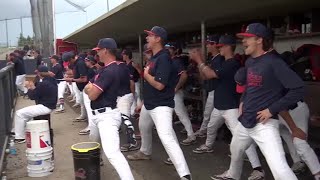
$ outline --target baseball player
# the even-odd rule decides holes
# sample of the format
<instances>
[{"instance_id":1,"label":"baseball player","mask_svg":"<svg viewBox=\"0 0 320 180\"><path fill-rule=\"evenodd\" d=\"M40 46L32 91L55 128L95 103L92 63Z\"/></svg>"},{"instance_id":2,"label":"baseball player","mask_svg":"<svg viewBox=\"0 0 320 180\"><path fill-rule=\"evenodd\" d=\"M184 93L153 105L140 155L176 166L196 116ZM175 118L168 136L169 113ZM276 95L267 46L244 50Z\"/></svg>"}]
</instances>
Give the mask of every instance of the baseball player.
<instances>
[{"instance_id":1,"label":"baseball player","mask_svg":"<svg viewBox=\"0 0 320 180\"><path fill-rule=\"evenodd\" d=\"M26 81L26 88L28 89L27 94L31 100L35 100L36 105L29 106L16 111L15 118L15 143L22 143L26 142L25 137L25 128L26 122L30 121L33 118L37 116L49 114L56 108L57 98L57 84L55 79L51 77L46 66L40 65L38 68L38 73L40 80L35 86L32 82Z\"/></svg>"},{"instance_id":2,"label":"baseball player","mask_svg":"<svg viewBox=\"0 0 320 180\"><path fill-rule=\"evenodd\" d=\"M152 147L152 131L153 125L155 125L160 139L179 175L182 180L191 180L191 175L189 169L172 126L172 116L174 105L174 93L176 78L176 74L174 72L169 52L163 48L167 39L167 33L165 29L156 25L149 31L145 31L148 35L146 38L148 46L152 51L153 55L150 60L144 71L144 104L141 110L140 114L139 127L142 141L140 151L132 155L128 155L128 159L133 160L146 160L151 159Z\"/></svg>"},{"instance_id":3,"label":"baseball player","mask_svg":"<svg viewBox=\"0 0 320 180\"><path fill-rule=\"evenodd\" d=\"M120 69L116 62L117 46L116 42L111 38L104 38L99 41L98 46L93 50L96 50L99 56L101 61L105 63L105 65L94 78L92 82L87 85L84 90L91 101L92 115L93 113L92 122L93 126L90 130L90 136L95 137L100 137L103 149L109 161L116 170L119 175L121 180L132 180L134 179L127 161L121 152L119 147L120 142L119 133L118 131L122 122L120 111L116 108L117 104L118 91L119 91L121 87L120 82L124 81L120 75Z\"/></svg>"},{"instance_id":4,"label":"baseball player","mask_svg":"<svg viewBox=\"0 0 320 180\"><path fill-rule=\"evenodd\" d=\"M51 65L52 63L51 71L49 71L50 76L58 80L57 82L58 84L58 109L56 110L57 114L59 112L64 112L65 108L64 107L64 94L66 87L67 86L65 81L59 81L62 80L64 78L63 71L63 70L62 66L58 63L59 61L59 57L55 55L54 55L50 57Z\"/></svg>"},{"instance_id":5,"label":"baseball player","mask_svg":"<svg viewBox=\"0 0 320 180\"><path fill-rule=\"evenodd\" d=\"M184 96L182 87L183 87L188 77L185 69L181 59L180 58L176 56L176 48L175 46L172 42L171 44L167 44L165 47L169 50L171 57L174 70L177 75L177 80L175 90L175 94L174 99L175 105L174 109L176 114L181 122L184 126L187 132L188 137L184 140L180 142L183 145L190 145L196 143L196 138L194 134L191 122L186 108L184 104Z\"/></svg>"},{"instance_id":6,"label":"baseball player","mask_svg":"<svg viewBox=\"0 0 320 180\"><path fill-rule=\"evenodd\" d=\"M213 152L213 145L216 138L218 129L225 123L230 130L233 135L238 122L239 112L238 108L239 102L239 95L236 91L236 84L234 80L234 76L237 71L240 67L240 63L234 58L234 51L236 47L236 39L229 35L225 35L220 37L219 42L216 46L220 47L220 52L221 56L223 56L225 60L220 62L221 63L217 67L213 66L212 69L204 64L202 57L200 55L200 51L194 51L190 53L190 58L198 64L199 71L203 73L207 78L215 78L219 81L216 87L214 95L214 101L215 107L211 114L210 120L208 124L207 131L207 138L205 144L202 145L194 150L192 151L199 154ZM251 146L246 152L246 153L253 168L255 176L259 174L259 178L264 178L264 173L261 168L261 164L257 155L255 147Z\"/></svg>"},{"instance_id":7,"label":"baseball player","mask_svg":"<svg viewBox=\"0 0 320 180\"><path fill-rule=\"evenodd\" d=\"M83 121L86 120L87 116L86 110L84 105L83 96L83 89L87 83L88 81L87 75L88 71L88 69L85 63L84 58L80 57L76 57L76 55L70 52L66 53L64 53L62 57L64 61L70 61L70 62L73 66L73 78L64 78L66 82L74 82L76 83L76 87L72 88L76 91L79 90L80 93L79 96L81 108L81 113L79 117L77 117L75 122Z\"/></svg>"},{"instance_id":8,"label":"baseball player","mask_svg":"<svg viewBox=\"0 0 320 180\"><path fill-rule=\"evenodd\" d=\"M141 104L140 93L140 83L139 78L140 80L140 75L138 71L139 69L137 64L132 61L132 51L128 49L126 49L122 51L122 55L123 59L129 68L130 72L132 76L133 82L134 80L135 88L134 99L133 104L131 108L131 115L133 116L135 113L135 108L139 105Z\"/></svg>"},{"instance_id":9,"label":"baseball player","mask_svg":"<svg viewBox=\"0 0 320 180\"><path fill-rule=\"evenodd\" d=\"M269 38L270 34L265 26L259 23L255 23L248 25L245 33L240 33L236 36L243 38L242 42L244 47L245 54L250 56L245 65L247 72L247 78L245 94L242 99L240 105L240 113L239 122L234 133L230 147L231 155L231 163L228 171L220 175L213 176L212 179L240 179L243 165L243 154L248 147L254 142L258 145L261 151L265 157L273 175L275 180L281 180L285 179L296 180L297 178L288 165L285 156L279 132L279 126L278 113L286 109L291 105L296 103L303 98L304 92L303 82L278 56L267 52L272 45L265 40ZM287 89L287 93L283 95L284 89Z\"/></svg>"},{"instance_id":10,"label":"baseball player","mask_svg":"<svg viewBox=\"0 0 320 180\"><path fill-rule=\"evenodd\" d=\"M307 165L314 176L316 180L320 179L320 165L316 155L314 151L310 146L307 141L308 128L309 122L309 117L310 115L308 106L302 99L297 103L290 105L288 111L283 112L279 113L280 127L279 125L280 130L280 134L282 138L286 143L294 163L291 168L294 173L298 174L304 171L306 166ZM270 44L273 44L274 38L274 34L271 29L269 29L271 37L268 39ZM280 55L273 49L273 45L269 50L270 53L274 53L276 55Z\"/></svg>"},{"instance_id":11,"label":"baseball player","mask_svg":"<svg viewBox=\"0 0 320 180\"><path fill-rule=\"evenodd\" d=\"M85 128L79 131L79 135L86 135L90 134L90 129L92 126L92 110L90 106L90 102L91 102L87 94L85 93L83 93L83 97L84 105L86 109L88 122L88 126ZM94 80L93 79L97 73L97 71L95 65L97 63L93 56L90 55L85 58L86 67L87 65L88 69L87 77L90 82Z\"/></svg>"},{"instance_id":12,"label":"baseball player","mask_svg":"<svg viewBox=\"0 0 320 180\"><path fill-rule=\"evenodd\" d=\"M200 76L204 81L204 88L208 93L203 115L203 120L200 129L195 132L195 136L200 137L206 137L207 128L210 118L210 116L214 108L214 90L217 86L218 84L218 80L216 79L208 79L200 70ZM206 45L208 53L210 53L211 54L210 61L209 60L210 67L219 67L222 61L224 61L224 57L220 55L219 49L218 49L217 45L219 41L220 36L218 35L211 35L207 40L207 45Z\"/></svg>"},{"instance_id":13,"label":"baseball player","mask_svg":"<svg viewBox=\"0 0 320 180\"><path fill-rule=\"evenodd\" d=\"M10 53L9 56L9 60L8 64L11 63L9 64L13 63L16 75L16 82L15 82L19 93L23 95L25 95L27 93L27 89L24 87L25 77L26 75L24 62L22 58L20 58L19 53L15 52L17 53Z\"/></svg>"},{"instance_id":14,"label":"baseball player","mask_svg":"<svg viewBox=\"0 0 320 180\"><path fill-rule=\"evenodd\" d=\"M117 63L119 67L119 75L121 78L120 86L121 86L118 92L117 108L118 108L121 114L122 121L125 125L126 129L127 143L121 146L121 151L123 152L134 151L139 149L138 143L137 143L134 132L134 128L130 120L131 108L134 100L135 86L134 78L132 74L131 75L132 71L130 71L129 66L125 63L127 62L117 61Z\"/></svg>"}]
</instances>

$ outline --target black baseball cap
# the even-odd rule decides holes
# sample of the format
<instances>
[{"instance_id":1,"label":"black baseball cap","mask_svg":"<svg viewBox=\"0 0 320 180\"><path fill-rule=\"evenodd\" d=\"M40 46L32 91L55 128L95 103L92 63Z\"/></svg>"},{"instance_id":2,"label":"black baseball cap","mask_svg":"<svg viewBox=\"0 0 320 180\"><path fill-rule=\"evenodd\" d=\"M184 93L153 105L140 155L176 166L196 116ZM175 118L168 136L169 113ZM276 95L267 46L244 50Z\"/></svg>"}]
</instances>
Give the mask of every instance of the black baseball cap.
<instances>
[{"instance_id":1,"label":"black baseball cap","mask_svg":"<svg viewBox=\"0 0 320 180\"><path fill-rule=\"evenodd\" d=\"M117 49L117 45L116 41L112 38L102 38L104 39L100 39L98 43L97 47L96 47L91 50L95 50L96 51L104 48L109 49Z\"/></svg>"},{"instance_id":2,"label":"black baseball cap","mask_svg":"<svg viewBox=\"0 0 320 180\"><path fill-rule=\"evenodd\" d=\"M154 26L151 30L145 30L143 31L149 35L153 35L158 36L165 41L167 40L167 31L163 28L158 26Z\"/></svg>"},{"instance_id":3,"label":"black baseball cap","mask_svg":"<svg viewBox=\"0 0 320 180\"><path fill-rule=\"evenodd\" d=\"M246 82L246 71L245 67L240 67L242 68L239 68L234 77L235 81L240 85L244 85Z\"/></svg>"},{"instance_id":4,"label":"black baseball cap","mask_svg":"<svg viewBox=\"0 0 320 180\"><path fill-rule=\"evenodd\" d=\"M272 35L270 30L264 25L260 23L252 23L247 26L246 31L242 33L238 33L237 36L237 37L241 38L246 37L255 37L270 38L271 36Z\"/></svg>"},{"instance_id":5,"label":"black baseball cap","mask_svg":"<svg viewBox=\"0 0 320 180\"><path fill-rule=\"evenodd\" d=\"M97 62L93 56L90 55L86 57L85 60L85 61L89 61L93 63L97 63Z\"/></svg>"},{"instance_id":6,"label":"black baseball cap","mask_svg":"<svg viewBox=\"0 0 320 180\"><path fill-rule=\"evenodd\" d=\"M38 72L48 72L49 70L47 66L41 65L39 66L38 67Z\"/></svg>"},{"instance_id":7,"label":"black baseball cap","mask_svg":"<svg viewBox=\"0 0 320 180\"><path fill-rule=\"evenodd\" d=\"M207 43L218 43L220 38L220 35L214 34L216 35L211 35L207 38L206 42L207 40Z\"/></svg>"},{"instance_id":8,"label":"black baseball cap","mask_svg":"<svg viewBox=\"0 0 320 180\"><path fill-rule=\"evenodd\" d=\"M50 56L50 59L54 59L58 61L59 60L59 56L55 55Z\"/></svg>"},{"instance_id":9,"label":"black baseball cap","mask_svg":"<svg viewBox=\"0 0 320 180\"><path fill-rule=\"evenodd\" d=\"M220 47L226 45L236 45L236 38L235 40L234 36L230 35L224 35L220 37L219 41L220 42L216 45Z\"/></svg>"}]
</instances>

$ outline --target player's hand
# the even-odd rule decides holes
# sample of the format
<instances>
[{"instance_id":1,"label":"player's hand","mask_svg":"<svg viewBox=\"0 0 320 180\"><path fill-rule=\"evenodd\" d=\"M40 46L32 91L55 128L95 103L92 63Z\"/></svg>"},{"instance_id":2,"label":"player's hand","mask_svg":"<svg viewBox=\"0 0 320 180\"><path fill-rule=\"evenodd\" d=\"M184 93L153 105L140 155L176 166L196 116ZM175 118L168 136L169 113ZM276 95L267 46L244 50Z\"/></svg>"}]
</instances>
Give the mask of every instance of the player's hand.
<instances>
[{"instance_id":1,"label":"player's hand","mask_svg":"<svg viewBox=\"0 0 320 180\"><path fill-rule=\"evenodd\" d=\"M144 75L149 74L150 67L148 66L147 65L144 69Z\"/></svg>"},{"instance_id":2,"label":"player's hand","mask_svg":"<svg viewBox=\"0 0 320 180\"><path fill-rule=\"evenodd\" d=\"M140 105L135 108L135 113L138 113L136 114L140 113L142 106L142 104Z\"/></svg>"},{"instance_id":3,"label":"player's hand","mask_svg":"<svg viewBox=\"0 0 320 180\"><path fill-rule=\"evenodd\" d=\"M52 72L50 71L49 71L49 75L52 77L56 75Z\"/></svg>"},{"instance_id":4,"label":"player's hand","mask_svg":"<svg viewBox=\"0 0 320 180\"><path fill-rule=\"evenodd\" d=\"M265 124L272 116L272 115L269 110L270 109L267 109L257 112L257 119L260 123Z\"/></svg>"},{"instance_id":5,"label":"player's hand","mask_svg":"<svg viewBox=\"0 0 320 180\"><path fill-rule=\"evenodd\" d=\"M303 132L300 128L295 128L292 132L293 139L294 138L298 138L302 140L307 140L307 136L305 132L304 134L304 130Z\"/></svg>"}]
</instances>

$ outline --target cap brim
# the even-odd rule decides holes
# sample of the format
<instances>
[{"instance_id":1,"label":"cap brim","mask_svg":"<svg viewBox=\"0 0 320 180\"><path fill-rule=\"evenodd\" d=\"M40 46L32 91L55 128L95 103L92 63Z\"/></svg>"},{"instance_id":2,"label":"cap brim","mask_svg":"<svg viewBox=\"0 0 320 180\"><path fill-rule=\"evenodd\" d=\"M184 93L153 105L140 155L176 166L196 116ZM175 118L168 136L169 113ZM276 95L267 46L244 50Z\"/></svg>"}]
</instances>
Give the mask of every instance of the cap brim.
<instances>
[{"instance_id":1,"label":"cap brim","mask_svg":"<svg viewBox=\"0 0 320 180\"><path fill-rule=\"evenodd\" d=\"M249 33L239 33L235 35L239 38L250 37L256 37L256 35Z\"/></svg>"},{"instance_id":2,"label":"cap brim","mask_svg":"<svg viewBox=\"0 0 320 180\"><path fill-rule=\"evenodd\" d=\"M96 47L92 49L92 50L96 51L102 49L98 47Z\"/></svg>"},{"instance_id":3,"label":"cap brim","mask_svg":"<svg viewBox=\"0 0 320 180\"><path fill-rule=\"evenodd\" d=\"M149 35L157 35L151 31L147 30L144 30L145 33Z\"/></svg>"}]
</instances>

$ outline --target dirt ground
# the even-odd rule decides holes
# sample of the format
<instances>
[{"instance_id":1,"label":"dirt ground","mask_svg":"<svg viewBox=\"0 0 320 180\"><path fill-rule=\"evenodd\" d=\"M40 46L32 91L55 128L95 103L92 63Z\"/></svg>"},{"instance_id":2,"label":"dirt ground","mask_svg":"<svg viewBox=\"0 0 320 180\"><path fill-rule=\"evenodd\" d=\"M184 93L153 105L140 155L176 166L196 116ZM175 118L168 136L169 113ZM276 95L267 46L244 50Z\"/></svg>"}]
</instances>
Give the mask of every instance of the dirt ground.
<instances>
[{"instance_id":1,"label":"dirt ground","mask_svg":"<svg viewBox=\"0 0 320 180\"><path fill-rule=\"evenodd\" d=\"M16 144L17 150L17 155L8 155L6 159L7 164L6 169L7 179L12 180L29 180L34 179L59 180L69 180L74 179L73 161L72 154L70 147L74 144L80 142L88 141L88 136L81 136L77 133L87 125L83 122L79 123L72 122L74 118L78 116L67 104L65 113L59 114L52 113L51 117L52 125L54 132L54 145L55 163L55 167L54 172L50 175L46 177L40 178L32 178L28 177L27 172L27 159L24 153L26 149L26 144ZM101 167L101 179L106 179L115 180L119 179L118 175L111 165L107 161L104 155L104 166ZM19 98L17 102L16 110L34 104L34 102L28 99ZM136 180L143 180L143 178L139 175L133 170L132 170Z\"/></svg>"}]
</instances>

